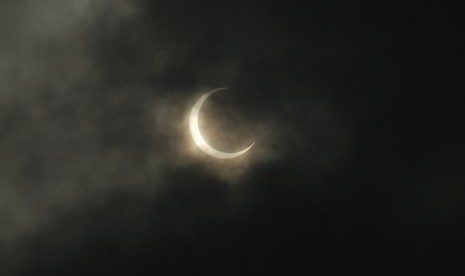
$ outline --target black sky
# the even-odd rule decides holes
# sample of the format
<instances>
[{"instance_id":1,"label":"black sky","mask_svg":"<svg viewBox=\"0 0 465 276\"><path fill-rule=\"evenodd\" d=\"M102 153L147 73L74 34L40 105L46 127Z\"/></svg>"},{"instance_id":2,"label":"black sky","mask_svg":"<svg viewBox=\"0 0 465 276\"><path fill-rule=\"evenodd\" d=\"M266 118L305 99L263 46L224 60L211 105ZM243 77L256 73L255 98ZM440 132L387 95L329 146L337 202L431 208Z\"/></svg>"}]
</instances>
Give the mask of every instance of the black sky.
<instances>
[{"instance_id":1,"label":"black sky","mask_svg":"<svg viewBox=\"0 0 465 276\"><path fill-rule=\"evenodd\" d=\"M313 1L303 4L286 1L135 1L24 0L0 2L0 275L265 275L273 272L282 275L344 275L354 272L376 275L420 274L453 275L463 270L465 218L465 190L463 126L462 86L463 48L459 43L464 36L458 25L459 9L450 6L400 3L332 3ZM256 144L244 159L222 162L185 149L191 141L186 133L185 116L200 93L218 87L229 87L228 92L213 96L206 109L224 131L210 140L221 148L236 150L255 138Z\"/></svg>"}]
</instances>

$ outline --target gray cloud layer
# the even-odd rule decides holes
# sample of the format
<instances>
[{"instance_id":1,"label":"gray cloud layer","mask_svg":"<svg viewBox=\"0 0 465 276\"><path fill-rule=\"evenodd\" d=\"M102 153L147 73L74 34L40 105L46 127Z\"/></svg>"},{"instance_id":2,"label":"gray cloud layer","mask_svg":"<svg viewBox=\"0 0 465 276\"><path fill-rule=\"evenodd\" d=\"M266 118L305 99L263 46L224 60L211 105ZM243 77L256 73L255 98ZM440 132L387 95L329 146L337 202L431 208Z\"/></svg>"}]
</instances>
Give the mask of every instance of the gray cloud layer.
<instances>
[{"instance_id":1,"label":"gray cloud layer","mask_svg":"<svg viewBox=\"0 0 465 276\"><path fill-rule=\"evenodd\" d=\"M173 219L165 214L162 204L178 200L166 186L187 182L190 174L219 186L199 197L207 200L213 192L220 202L206 202L221 211L213 214L194 199L194 210L180 209L169 230L192 233L194 221L202 219L198 216L220 216L228 214L232 191L241 189L241 179L253 178L252 173L260 170L261 163L305 152L305 157L296 165L302 168L309 166L319 171L330 171L334 163L343 159L350 140L341 119L330 101L317 95L326 88L302 86L302 81L280 75L285 69L266 64L270 57L282 59L279 54L292 48L275 35L273 28L257 32L265 23L246 26L257 19L243 11L240 27L228 19L239 14L232 3L222 15L209 13L216 7L190 15L190 6L181 8L174 21L168 12L175 10L169 4L120 1L47 0L39 1L2 1L0 12L0 199L0 256L9 262L0 268L0 274L15 273L26 263L38 258L34 253L34 241L45 241L53 249L87 240L86 235L98 233L100 227L89 210L111 208L118 213L117 226L134 224L144 232L143 220L153 216L160 224ZM212 161L195 151L186 130L186 115L192 102L201 92L219 86L232 87L205 108L214 120L205 122L212 127L204 129L214 144L222 143L225 150L239 148L254 138L256 145L253 155L227 164ZM113 206L112 200L120 194L161 202L158 212L146 214L144 203L134 203L125 209ZM82 227L74 230L67 223L67 217L80 212L88 215ZM125 241L125 229L117 229L114 234L123 243L141 243L137 236ZM324 51L335 51L314 43L320 59L326 59ZM144 7L153 9L155 14L144 14ZM234 183L234 188L228 188L225 183ZM240 190L235 196L244 196ZM226 135L217 129L227 130ZM189 27L198 31L189 32Z\"/></svg>"},{"instance_id":2,"label":"gray cloud layer","mask_svg":"<svg viewBox=\"0 0 465 276\"><path fill-rule=\"evenodd\" d=\"M132 6L122 1L99 1L98 5L89 1L16 1L2 2L0 14L0 36L2 40L0 47L0 124L1 128L0 143L0 205L0 242L10 248L18 237L36 231L53 220L54 214L103 196L109 182L118 187L117 179L122 180L123 169L136 165L130 162L132 156L123 156L121 152L104 149L98 118L105 116L106 110L88 106L94 93L98 93L99 72L95 69L89 37L101 17L108 17L107 28L116 26L132 16ZM123 158L128 161L123 165ZM135 178L140 176L130 175Z\"/></svg>"},{"instance_id":3,"label":"gray cloud layer","mask_svg":"<svg viewBox=\"0 0 465 276\"><path fill-rule=\"evenodd\" d=\"M221 267L217 275L245 275L234 270L239 263L255 267L254 275L262 274L263 268L281 265L287 275L290 270L327 264L336 268L377 266L412 268L412 255L420 268L432 260L446 264L460 259L447 245L458 248L464 228L463 145L462 101L436 93L454 90L458 69L456 36L442 9L392 4L337 4L312 1L298 6L288 1L243 1L57 0L2 0L0 10L0 275L144 275L143 270L162 272L161 266L185 276L194 267ZM253 141L257 142L248 155L227 162L212 159L198 151L189 137L186 119L192 104L203 91L219 87L230 87L209 99L205 106L202 128L212 145L225 150L236 150Z\"/></svg>"}]
</instances>

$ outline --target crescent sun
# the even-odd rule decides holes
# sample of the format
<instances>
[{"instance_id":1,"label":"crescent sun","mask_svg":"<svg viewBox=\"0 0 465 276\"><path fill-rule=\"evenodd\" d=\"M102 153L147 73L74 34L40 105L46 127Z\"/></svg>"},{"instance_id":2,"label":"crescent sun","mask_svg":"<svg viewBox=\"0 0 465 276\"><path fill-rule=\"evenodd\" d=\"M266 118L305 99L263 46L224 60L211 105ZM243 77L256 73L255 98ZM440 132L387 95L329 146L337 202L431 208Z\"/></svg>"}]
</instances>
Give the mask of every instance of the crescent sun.
<instances>
[{"instance_id":1,"label":"crescent sun","mask_svg":"<svg viewBox=\"0 0 465 276\"><path fill-rule=\"evenodd\" d=\"M225 152L220 151L215 149L208 144L203 137L200 131L198 120L200 111L203 104L207 99L211 95L216 92L227 89L228 88L219 88L210 91L204 94L197 100L192 109L190 115L190 121L189 125L191 134L194 141L199 148L201 150L205 153L213 157L223 159L228 159L237 157L245 153L253 147L254 143L245 149L240 151L231 153Z\"/></svg>"}]
</instances>

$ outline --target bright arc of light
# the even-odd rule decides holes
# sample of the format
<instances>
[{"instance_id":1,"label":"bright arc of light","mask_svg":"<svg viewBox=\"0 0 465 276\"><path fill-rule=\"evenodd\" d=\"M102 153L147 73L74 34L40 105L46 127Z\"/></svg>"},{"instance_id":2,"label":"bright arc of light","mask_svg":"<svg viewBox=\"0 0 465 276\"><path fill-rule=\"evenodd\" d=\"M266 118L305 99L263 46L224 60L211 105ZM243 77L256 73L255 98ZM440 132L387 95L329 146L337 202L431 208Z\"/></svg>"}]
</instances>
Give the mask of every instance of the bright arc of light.
<instances>
[{"instance_id":1,"label":"bright arc of light","mask_svg":"<svg viewBox=\"0 0 465 276\"><path fill-rule=\"evenodd\" d=\"M227 89L228 88L219 88L210 91L202 95L196 102L193 107L191 111L190 118L190 131L193 139L197 146L205 153L213 157L223 159L228 159L237 157L245 153L253 147L254 143L245 149L237 152L231 153L219 151L210 146L205 140L202 135L200 131L198 120L200 111L203 104L207 99L211 95L216 92Z\"/></svg>"}]
</instances>

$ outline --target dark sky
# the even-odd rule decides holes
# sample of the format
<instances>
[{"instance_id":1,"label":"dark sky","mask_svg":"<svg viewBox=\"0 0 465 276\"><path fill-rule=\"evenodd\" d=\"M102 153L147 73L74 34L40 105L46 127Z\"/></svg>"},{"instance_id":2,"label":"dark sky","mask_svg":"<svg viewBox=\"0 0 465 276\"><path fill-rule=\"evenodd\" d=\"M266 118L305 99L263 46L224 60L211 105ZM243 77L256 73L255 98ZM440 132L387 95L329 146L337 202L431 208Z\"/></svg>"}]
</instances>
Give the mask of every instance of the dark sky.
<instances>
[{"instance_id":1,"label":"dark sky","mask_svg":"<svg viewBox=\"0 0 465 276\"><path fill-rule=\"evenodd\" d=\"M458 23L459 9L454 7L389 2L384 4L316 1L300 4L289 1L250 1L49 0L0 1L0 275L265 275L276 272L280 275L345 275L355 272L377 275L420 274L452 275L464 268L465 244L465 146L463 134L463 103L459 97L463 90L463 48L459 43L465 36ZM193 146L185 119L198 95L218 87L230 88L211 97L204 109L205 135L218 149L237 150L255 140L254 148L241 158L223 161L206 156Z\"/></svg>"}]
</instances>

